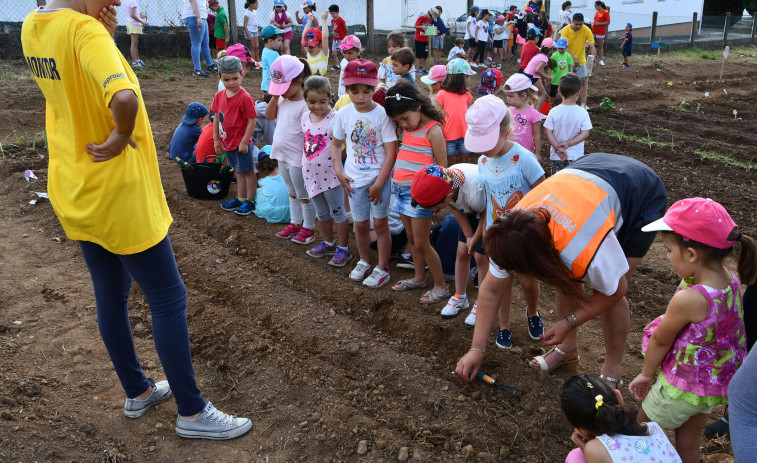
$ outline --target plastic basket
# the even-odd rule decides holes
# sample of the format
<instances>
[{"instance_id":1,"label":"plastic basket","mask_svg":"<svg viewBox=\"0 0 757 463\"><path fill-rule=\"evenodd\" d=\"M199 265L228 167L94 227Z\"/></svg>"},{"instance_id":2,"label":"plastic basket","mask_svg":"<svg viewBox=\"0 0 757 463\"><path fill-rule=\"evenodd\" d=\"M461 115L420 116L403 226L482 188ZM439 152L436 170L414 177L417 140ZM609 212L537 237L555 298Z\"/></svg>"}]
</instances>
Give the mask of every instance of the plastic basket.
<instances>
[{"instance_id":1,"label":"plastic basket","mask_svg":"<svg viewBox=\"0 0 757 463\"><path fill-rule=\"evenodd\" d=\"M233 171L220 172L222 167L228 168L224 164L212 162L205 162L201 163L191 163L192 169L182 169L182 174L187 190L188 196L199 199L221 199L226 197L228 193L233 175Z\"/></svg>"}]
</instances>

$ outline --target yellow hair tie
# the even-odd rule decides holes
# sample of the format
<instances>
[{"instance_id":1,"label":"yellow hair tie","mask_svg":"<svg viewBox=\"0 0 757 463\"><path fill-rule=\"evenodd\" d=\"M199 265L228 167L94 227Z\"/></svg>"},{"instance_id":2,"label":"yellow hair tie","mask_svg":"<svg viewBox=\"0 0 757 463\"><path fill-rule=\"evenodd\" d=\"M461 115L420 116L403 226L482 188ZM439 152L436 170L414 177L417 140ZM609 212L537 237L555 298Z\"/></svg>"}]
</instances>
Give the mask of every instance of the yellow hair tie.
<instances>
[{"instance_id":1,"label":"yellow hair tie","mask_svg":"<svg viewBox=\"0 0 757 463\"><path fill-rule=\"evenodd\" d=\"M603 404L603 397L602 395L598 395L595 397L596 403L595 408L598 410Z\"/></svg>"}]
</instances>

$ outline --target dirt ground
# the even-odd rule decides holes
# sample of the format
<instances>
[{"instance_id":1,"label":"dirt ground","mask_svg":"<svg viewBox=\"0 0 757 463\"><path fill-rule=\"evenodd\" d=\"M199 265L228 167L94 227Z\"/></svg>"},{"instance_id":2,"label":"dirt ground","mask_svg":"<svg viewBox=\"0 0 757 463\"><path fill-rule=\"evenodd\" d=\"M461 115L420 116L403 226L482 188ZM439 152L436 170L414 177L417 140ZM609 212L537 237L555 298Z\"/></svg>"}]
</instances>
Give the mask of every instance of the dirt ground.
<instances>
[{"instance_id":1,"label":"dirt ground","mask_svg":"<svg viewBox=\"0 0 757 463\"><path fill-rule=\"evenodd\" d=\"M463 326L462 317L443 321L439 316L442 303L429 307L418 303L419 294L367 289L348 280L349 266L338 270L305 255L305 247L273 238L279 226L222 212L217 202L189 199L178 167L162 155L189 101L210 103L218 81L191 77L189 62L146 59L151 69L139 73L157 147L164 188L174 219L169 233L189 297L187 311L197 380L203 392L219 409L253 419L253 431L232 442L182 440L174 432L176 409L169 401L135 421L123 417L124 396L98 333L91 282L76 243L66 238L47 200L28 203L46 189L47 158L41 134L45 123L45 101L21 62L0 62L0 144L0 295L0 461L186 461L317 462L396 461L404 455L417 462L464 461L560 462L571 448L571 429L559 410L558 392L567 372L550 375L529 369L527 361L544 347L527 336L522 295L516 290L513 311L514 349L502 352L492 344L482 369L503 382L527 391L513 407L498 390L479 382L468 384L450 373L469 345L472 332ZM591 80L589 105L594 128L585 150L629 155L650 165L666 183L670 203L685 196L707 196L722 202L745 232L757 235L757 180L752 143L757 104L757 49L732 50L722 83L716 81L720 65L690 52L666 55L658 72L649 57L634 57L634 67L622 69L619 56L611 55ZM624 360L623 378L628 382L641 369L640 343L643 326L664 311L678 281L657 241L632 280L628 293L633 320ZM131 321L143 368L155 379L164 378L153 344L149 310L136 286L130 299ZM597 321L581 327L581 371L598 374L604 349ZM553 290L542 286L541 312L548 327L555 321ZM727 443L703 439L703 453L731 453ZM260 72L245 77L245 87L259 99ZM600 112L598 103L606 96L616 104L615 112ZM392 265L393 281L411 274ZM32 169L40 180L24 181L24 169ZM514 71L514 64L506 65L505 76Z\"/></svg>"}]
</instances>

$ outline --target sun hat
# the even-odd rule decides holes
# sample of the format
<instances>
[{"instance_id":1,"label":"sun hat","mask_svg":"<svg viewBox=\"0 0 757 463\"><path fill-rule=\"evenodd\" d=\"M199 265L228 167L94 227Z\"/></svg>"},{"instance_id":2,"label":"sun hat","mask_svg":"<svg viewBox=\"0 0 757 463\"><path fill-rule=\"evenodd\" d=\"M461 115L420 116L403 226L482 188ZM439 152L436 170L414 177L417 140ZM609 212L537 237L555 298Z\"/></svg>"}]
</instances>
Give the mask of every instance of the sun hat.
<instances>
[{"instance_id":1,"label":"sun hat","mask_svg":"<svg viewBox=\"0 0 757 463\"><path fill-rule=\"evenodd\" d=\"M568 44L568 43L567 39L563 38L560 38L557 42L556 44L557 48L567 48Z\"/></svg>"},{"instance_id":2,"label":"sun hat","mask_svg":"<svg viewBox=\"0 0 757 463\"><path fill-rule=\"evenodd\" d=\"M199 120L204 117L208 114L208 110L203 104L196 102L191 102L187 107L185 114L181 119L182 124L190 125L195 124Z\"/></svg>"},{"instance_id":3,"label":"sun hat","mask_svg":"<svg viewBox=\"0 0 757 463\"><path fill-rule=\"evenodd\" d=\"M447 74L455 74L476 75L476 71L472 71L470 64L464 59L460 58L454 58L448 62L446 66L446 70Z\"/></svg>"},{"instance_id":4,"label":"sun hat","mask_svg":"<svg viewBox=\"0 0 757 463\"><path fill-rule=\"evenodd\" d=\"M447 67L444 65L436 65L432 66L427 76L423 76L419 79L424 83L431 85L442 81L446 78L447 72Z\"/></svg>"},{"instance_id":5,"label":"sun hat","mask_svg":"<svg viewBox=\"0 0 757 463\"><path fill-rule=\"evenodd\" d=\"M498 69L494 68L489 68L484 71L481 76L481 84L477 91L479 94L488 95L494 94L497 90L502 84L504 79L502 73Z\"/></svg>"},{"instance_id":6,"label":"sun hat","mask_svg":"<svg viewBox=\"0 0 757 463\"><path fill-rule=\"evenodd\" d=\"M275 35L281 35L285 32L273 25L268 25L263 27L259 35L265 40L269 39Z\"/></svg>"},{"instance_id":7,"label":"sun hat","mask_svg":"<svg viewBox=\"0 0 757 463\"><path fill-rule=\"evenodd\" d=\"M343 50L349 50L354 48L361 49L361 44L360 39L353 35L347 35L342 41L342 43L336 48Z\"/></svg>"},{"instance_id":8,"label":"sun hat","mask_svg":"<svg viewBox=\"0 0 757 463\"><path fill-rule=\"evenodd\" d=\"M520 73L516 73L511 76L505 83L505 92L508 93L517 92L529 89L536 91L539 91L532 83L529 77L525 75Z\"/></svg>"},{"instance_id":9,"label":"sun hat","mask_svg":"<svg viewBox=\"0 0 757 463\"><path fill-rule=\"evenodd\" d=\"M550 38L545 38L542 42L541 46L544 47L551 48L549 49L554 48L555 44L554 40Z\"/></svg>"},{"instance_id":10,"label":"sun hat","mask_svg":"<svg viewBox=\"0 0 757 463\"><path fill-rule=\"evenodd\" d=\"M488 151L495 147L499 139L500 123L507 114L508 110L503 100L495 95L487 95L476 100L466 113L465 117L467 125L464 141L465 148L472 152L483 152Z\"/></svg>"},{"instance_id":11,"label":"sun hat","mask_svg":"<svg viewBox=\"0 0 757 463\"><path fill-rule=\"evenodd\" d=\"M422 207L430 207L440 203L449 193L454 188L459 188L464 182L464 175L457 169L452 169L446 168L436 165L428 165L418 170L414 175L410 191L413 202Z\"/></svg>"},{"instance_id":12,"label":"sun hat","mask_svg":"<svg viewBox=\"0 0 757 463\"><path fill-rule=\"evenodd\" d=\"M283 55L276 58L270 69L270 76L269 93L272 95L283 95L289 88L292 81L303 72L304 64L298 58L291 55Z\"/></svg>"},{"instance_id":13,"label":"sun hat","mask_svg":"<svg viewBox=\"0 0 757 463\"><path fill-rule=\"evenodd\" d=\"M662 218L642 227L642 232L670 231L683 236L685 240L693 240L718 249L729 249L736 242L728 239L734 230L738 228L736 224L723 206L713 200L698 197L679 200L671 206Z\"/></svg>"},{"instance_id":14,"label":"sun hat","mask_svg":"<svg viewBox=\"0 0 757 463\"><path fill-rule=\"evenodd\" d=\"M241 61L238 57L234 56L224 56L216 61L219 74L228 73L242 72L242 68Z\"/></svg>"},{"instance_id":15,"label":"sun hat","mask_svg":"<svg viewBox=\"0 0 757 463\"><path fill-rule=\"evenodd\" d=\"M525 13L533 13L533 9L530 7L528 7L524 9Z\"/></svg>"},{"instance_id":16,"label":"sun hat","mask_svg":"<svg viewBox=\"0 0 757 463\"><path fill-rule=\"evenodd\" d=\"M438 9L434 7L430 9L429 8L428 12L431 16L434 21L439 17L440 13Z\"/></svg>"},{"instance_id":17,"label":"sun hat","mask_svg":"<svg viewBox=\"0 0 757 463\"><path fill-rule=\"evenodd\" d=\"M542 34L540 30L536 28L530 28L527 33L527 39L532 39L538 36L541 36Z\"/></svg>"},{"instance_id":18,"label":"sun hat","mask_svg":"<svg viewBox=\"0 0 757 463\"><path fill-rule=\"evenodd\" d=\"M355 59L346 65L344 71L344 85L363 84L376 87L377 83L377 70L376 66L372 61L364 59Z\"/></svg>"},{"instance_id":19,"label":"sun hat","mask_svg":"<svg viewBox=\"0 0 757 463\"><path fill-rule=\"evenodd\" d=\"M317 47L322 40L322 35L321 31L317 28L313 27L313 28L308 29L305 35L305 47Z\"/></svg>"},{"instance_id":20,"label":"sun hat","mask_svg":"<svg viewBox=\"0 0 757 463\"><path fill-rule=\"evenodd\" d=\"M274 0L274 6L277 7L284 7L285 5L285 4L284 0Z\"/></svg>"},{"instance_id":21,"label":"sun hat","mask_svg":"<svg viewBox=\"0 0 757 463\"><path fill-rule=\"evenodd\" d=\"M501 14L497 16L496 19L497 22L503 21L505 20L505 16Z\"/></svg>"}]
</instances>

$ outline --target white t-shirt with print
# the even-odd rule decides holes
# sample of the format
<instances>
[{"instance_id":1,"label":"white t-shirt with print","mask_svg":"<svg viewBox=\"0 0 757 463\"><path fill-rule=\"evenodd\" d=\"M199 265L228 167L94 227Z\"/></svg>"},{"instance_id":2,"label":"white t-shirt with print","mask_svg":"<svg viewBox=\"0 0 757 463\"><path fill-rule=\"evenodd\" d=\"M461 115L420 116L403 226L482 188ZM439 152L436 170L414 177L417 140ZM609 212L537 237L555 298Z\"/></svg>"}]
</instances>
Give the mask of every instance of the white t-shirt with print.
<instances>
[{"instance_id":1,"label":"white t-shirt with print","mask_svg":"<svg viewBox=\"0 0 757 463\"><path fill-rule=\"evenodd\" d=\"M577 105L570 105L560 104L550 110L548 115L544 123L545 128L553 131L555 137L558 142L563 142L571 139L578 135L582 130L592 130L592 125L591 120L588 112L583 108ZM584 155L584 141L566 149L569 160L576 160ZM552 146L550 152L550 160L560 160L559 156Z\"/></svg>"},{"instance_id":2,"label":"white t-shirt with print","mask_svg":"<svg viewBox=\"0 0 757 463\"><path fill-rule=\"evenodd\" d=\"M477 32L476 37L479 42L487 42L489 39L488 28L489 30L489 23L485 21L482 20L478 21L476 26L477 28Z\"/></svg>"},{"instance_id":3,"label":"white t-shirt with print","mask_svg":"<svg viewBox=\"0 0 757 463\"><path fill-rule=\"evenodd\" d=\"M506 25L496 25L495 23L494 29L494 33L493 40L497 41L498 40L504 40L508 38L509 36L509 30L508 30Z\"/></svg>"},{"instance_id":4,"label":"white t-shirt with print","mask_svg":"<svg viewBox=\"0 0 757 463\"><path fill-rule=\"evenodd\" d=\"M277 117L270 158L279 161L283 161L295 167L302 167L303 145L304 136L301 122L303 114L308 111L307 104L304 98L300 100L294 101L279 97Z\"/></svg>"},{"instance_id":5,"label":"white t-shirt with print","mask_svg":"<svg viewBox=\"0 0 757 463\"><path fill-rule=\"evenodd\" d=\"M451 170L459 170L464 175L464 182L459 188L457 198L450 201L450 205L456 209L466 214L473 213L481 213L485 211L486 207L486 198L483 185L479 181L479 169L477 164L467 163L459 163L448 168Z\"/></svg>"},{"instance_id":6,"label":"white t-shirt with print","mask_svg":"<svg viewBox=\"0 0 757 463\"><path fill-rule=\"evenodd\" d=\"M464 40L468 40L474 36L477 20L475 16L468 16L466 24L466 30Z\"/></svg>"},{"instance_id":7,"label":"white t-shirt with print","mask_svg":"<svg viewBox=\"0 0 757 463\"><path fill-rule=\"evenodd\" d=\"M462 53L464 55L466 53L464 49L460 47L454 46L450 51L448 55L448 61L459 57L457 55Z\"/></svg>"}]
</instances>

